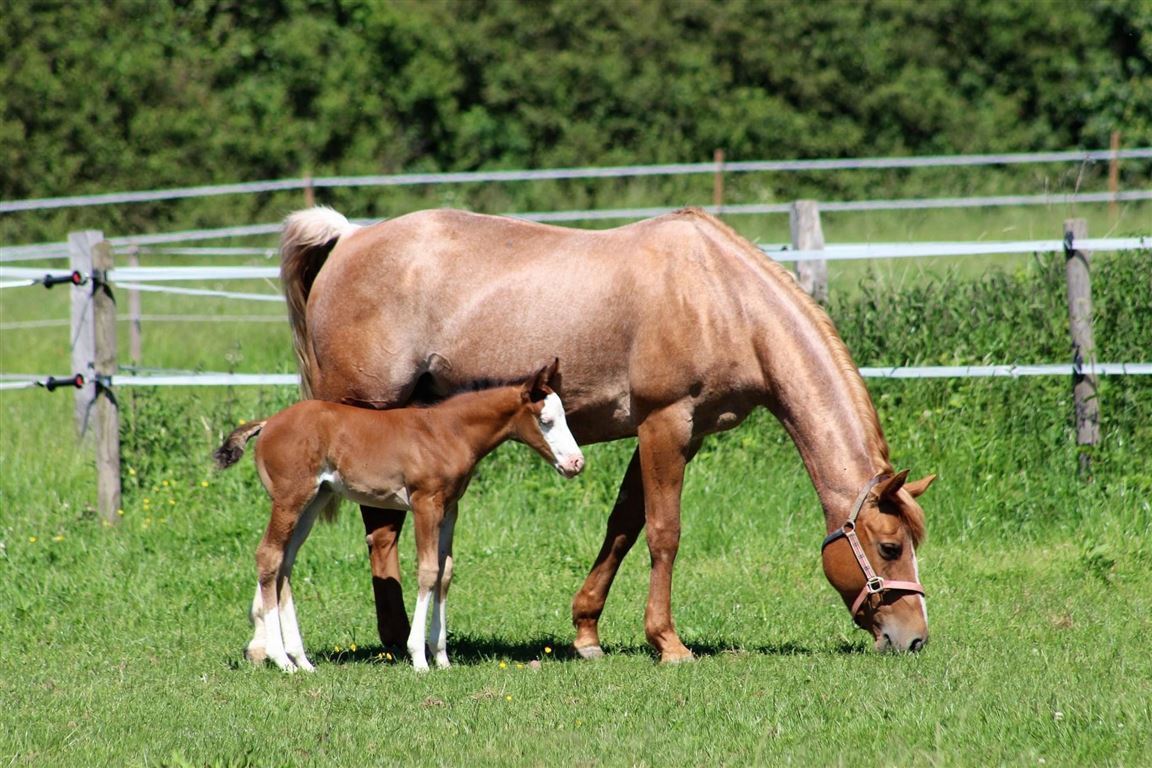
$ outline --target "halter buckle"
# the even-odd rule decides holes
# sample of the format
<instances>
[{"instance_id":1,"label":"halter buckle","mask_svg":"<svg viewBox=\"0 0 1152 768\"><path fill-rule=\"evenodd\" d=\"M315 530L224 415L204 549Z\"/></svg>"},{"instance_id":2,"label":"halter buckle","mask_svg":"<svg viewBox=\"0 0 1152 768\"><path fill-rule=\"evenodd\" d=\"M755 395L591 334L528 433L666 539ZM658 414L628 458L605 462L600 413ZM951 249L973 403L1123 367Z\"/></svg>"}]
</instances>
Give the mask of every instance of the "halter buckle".
<instances>
[{"instance_id":1,"label":"halter buckle","mask_svg":"<svg viewBox=\"0 0 1152 768\"><path fill-rule=\"evenodd\" d=\"M884 590L884 579L879 576L873 576L866 581L865 589L870 594L875 594Z\"/></svg>"}]
</instances>

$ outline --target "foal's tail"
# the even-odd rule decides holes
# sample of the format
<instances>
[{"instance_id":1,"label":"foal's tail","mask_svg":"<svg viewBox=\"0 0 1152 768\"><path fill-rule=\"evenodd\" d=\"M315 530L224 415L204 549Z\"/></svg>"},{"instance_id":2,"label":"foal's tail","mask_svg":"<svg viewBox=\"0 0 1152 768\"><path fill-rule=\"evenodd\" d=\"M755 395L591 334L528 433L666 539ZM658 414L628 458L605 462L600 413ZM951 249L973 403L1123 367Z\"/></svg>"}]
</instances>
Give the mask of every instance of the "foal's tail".
<instances>
[{"instance_id":1,"label":"foal's tail","mask_svg":"<svg viewBox=\"0 0 1152 768\"><path fill-rule=\"evenodd\" d=\"M225 469L235 464L243 456L247 442L260 433L268 420L250 422L243 425L234 430L225 440L223 444L214 452L213 457L218 468Z\"/></svg>"},{"instance_id":2,"label":"foal's tail","mask_svg":"<svg viewBox=\"0 0 1152 768\"><path fill-rule=\"evenodd\" d=\"M307 335L305 312L308 299L314 280L340 237L358 229L358 225L350 223L343 215L328 207L318 206L293 213L285 219L281 240L281 282L286 297L295 353L300 371L302 397L311 398L314 357Z\"/></svg>"}]
</instances>

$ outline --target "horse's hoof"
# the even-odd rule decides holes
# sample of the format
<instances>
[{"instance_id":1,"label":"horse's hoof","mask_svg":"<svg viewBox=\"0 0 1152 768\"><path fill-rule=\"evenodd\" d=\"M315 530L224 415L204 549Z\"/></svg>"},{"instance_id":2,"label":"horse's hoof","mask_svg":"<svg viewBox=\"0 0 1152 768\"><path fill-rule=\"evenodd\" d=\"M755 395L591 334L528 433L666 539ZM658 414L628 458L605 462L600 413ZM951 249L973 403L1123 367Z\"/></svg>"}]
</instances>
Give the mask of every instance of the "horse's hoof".
<instances>
[{"instance_id":1,"label":"horse's hoof","mask_svg":"<svg viewBox=\"0 0 1152 768\"><path fill-rule=\"evenodd\" d=\"M602 649L599 645L591 645L589 646L577 647L574 649L581 658L589 660L601 659L605 655Z\"/></svg>"},{"instance_id":2,"label":"horse's hoof","mask_svg":"<svg viewBox=\"0 0 1152 768\"><path fill-rule=\"evenodd\" d=\"M255 666L259 666L267 659L267 655L265 649L261 647L250 647L245 649L245 657L249 662Z\"/></svg>"},{"instance_id":3,"label":"horse's hoof","mask_svg":"<svg viewBox=\"0 0 1152 768\"><path fill-rule=\"evenodd\" d=\"M694 655L686 648L682 648L663 652L660 659L660 664L677 664L691 662L695 660Z\"/></svg>"}]
</instances>

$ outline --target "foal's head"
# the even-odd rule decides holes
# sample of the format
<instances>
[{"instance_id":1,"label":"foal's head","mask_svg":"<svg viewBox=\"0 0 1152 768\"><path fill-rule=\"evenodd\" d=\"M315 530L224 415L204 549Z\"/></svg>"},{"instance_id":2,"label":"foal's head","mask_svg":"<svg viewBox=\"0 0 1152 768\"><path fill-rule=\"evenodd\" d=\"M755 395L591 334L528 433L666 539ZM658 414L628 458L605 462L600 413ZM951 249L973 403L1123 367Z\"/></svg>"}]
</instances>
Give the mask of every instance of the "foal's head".
<instances>
[{"instance_id":1,"label":"foal's head","mask_svg":"<svg viewBox=\"0 0 1152 768\"><path fill-rule=\"evenodd\" d=\"M558 371L558 359L544 367L520 386L521 408L513 423L513 437L530 446L555 467L565 477L573 477L584 468L584 456L567 426L563 404L552 386Z\"/></svg>"},{"instance_id":2,"label":"foal's head","mask_svg":"<svg viewBox=\"0 0 1152 768\"><path fill-rule=\"evenodd\" d=\"M919 582L915 546L921 542L925 529L923 510L916 500L936 478L932 475L913 482L907 481L907 470L894 475L883 475L868 492L861 505L853 527L863 556L876 576L878 591L872 592L866 588L867 579L849 538L835 532L827 538L823 553L824 570L830 582L841 594L856 624L873 635L876 650L916 651L923 647L928 635L926 606Z\"/></svg>"}]
</instances>

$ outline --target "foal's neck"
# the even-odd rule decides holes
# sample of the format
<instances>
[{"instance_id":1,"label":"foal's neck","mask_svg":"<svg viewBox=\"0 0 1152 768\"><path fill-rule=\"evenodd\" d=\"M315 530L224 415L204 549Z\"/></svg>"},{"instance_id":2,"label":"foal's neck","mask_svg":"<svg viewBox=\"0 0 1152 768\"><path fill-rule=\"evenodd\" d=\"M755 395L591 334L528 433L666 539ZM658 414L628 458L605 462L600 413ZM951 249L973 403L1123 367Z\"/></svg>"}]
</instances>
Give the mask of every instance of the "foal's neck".
<instances>
[{"instance_id":1,"label":"foal's neck","mask_svg":"<svg viewBox=\"0 0 1152 768\"><path fill-rule=\"evenodd\" d=\"M503 388L458 395L431 409L437 421L438 428L445 432L444 438L448 441L458 441L469 447L478 460L493 450L501 443L513 436L513 421L521 406L519 388Z\"/></svg>"}]
</instances>

